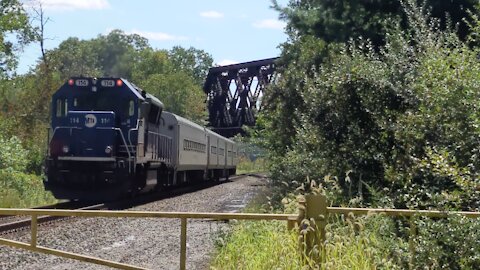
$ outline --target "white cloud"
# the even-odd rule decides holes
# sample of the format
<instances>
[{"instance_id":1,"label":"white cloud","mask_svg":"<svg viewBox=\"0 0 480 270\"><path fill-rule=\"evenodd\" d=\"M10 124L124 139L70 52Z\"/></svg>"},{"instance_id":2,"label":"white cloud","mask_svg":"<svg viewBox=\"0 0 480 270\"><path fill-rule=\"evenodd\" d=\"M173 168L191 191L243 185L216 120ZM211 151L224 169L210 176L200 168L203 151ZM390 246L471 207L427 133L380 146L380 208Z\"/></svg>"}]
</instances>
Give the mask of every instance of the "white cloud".
<instances>
[{"instance_id":1,"label":"white cloud","mask_svg":"<svg viewBox=\"0 0 480 270\"><path fill-rule=\"evenodd\" d=\"M126 34L137 34L150 40L159 41L171 41L188 40L188 37L182 36L171 35L171 34L160 32L154 32L144 31L133 29L135 30L129 31L131 32L126 32Z\"/></svg>"},{"instance_id":2,"label":"white cloud","mask_svg":"<svg viewBox=\"0 0 480 270\"><path fill-rule=\"evenodd\" d=\"M200 16L207 18L216 19L223 18L224 16L224 14L216 11L205 11L200 13Z\"/></svg>"},{"instance_id":3,"label":"white cloud","mask_svg":"<svg viewBox=\"0 0 480 270\"><path fill-rule=\"evenodd\" d=\"M62 11L69 10L99 10L106 9L110 7L108 0L34 0L30 1L26 1L24 6L31 7L36 7L40 3L45 10L58 10Z\"/></svg>"},{"instance_id":4,"label":"white cloud","mask_svg":"<svg viewBox=\"0 0 480 270\"><path fill-rule=\"evenodd\" d=\"M270 29L282 30L285 28L286 24L287 23L274 19L263 19L265 20L258 21L253 23L253 26L257 28Z\"/></svg>"},{"instance_id":5,"label":"white cloud","mask_svg":"<svg viewBox=\"0 0 480 270\"><path fill-rule=\"evenodd\" d=\"M228 59L224 59L224 60L219 61L221 62L215 63L219 66L223 66L235 64L240 63L237 61Z\"/></svg>"}]
</instances>

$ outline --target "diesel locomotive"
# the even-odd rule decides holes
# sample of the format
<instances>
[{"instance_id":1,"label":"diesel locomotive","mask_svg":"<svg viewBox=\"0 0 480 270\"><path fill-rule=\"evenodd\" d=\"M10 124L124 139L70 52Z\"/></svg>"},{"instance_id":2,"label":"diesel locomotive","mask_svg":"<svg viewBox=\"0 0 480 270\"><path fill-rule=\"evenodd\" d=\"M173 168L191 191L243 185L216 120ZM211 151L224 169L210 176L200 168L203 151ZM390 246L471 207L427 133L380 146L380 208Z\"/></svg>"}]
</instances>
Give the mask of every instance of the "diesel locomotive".
<instances>
[{"instance_id":1,"label":"diesel locomotive","mask_svg":"<svg viewBox=\"0 0 480 270\"><path fill-rule=\"evenodd\" d=\"M53 94L51 106L52 110L48 150L45 162L45 173L44 186L59 199L71 199L105 201L143 192L199 181L215 180L235 174L238 157L238 148L234 142L182 117L163 110L164 106L160 100L126 80L121 78L94 78L76 77L70 79Z\"/></svg>"}]
</instances>

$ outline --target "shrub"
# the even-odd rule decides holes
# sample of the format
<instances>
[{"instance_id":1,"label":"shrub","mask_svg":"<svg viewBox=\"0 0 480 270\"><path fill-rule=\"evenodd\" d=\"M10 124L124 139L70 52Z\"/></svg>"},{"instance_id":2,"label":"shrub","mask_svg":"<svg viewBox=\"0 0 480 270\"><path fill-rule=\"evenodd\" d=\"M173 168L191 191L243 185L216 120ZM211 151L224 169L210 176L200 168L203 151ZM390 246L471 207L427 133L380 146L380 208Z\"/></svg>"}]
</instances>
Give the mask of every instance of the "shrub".
<instances>
[{"instance_id":1,"label":"shrub","mask_svg":"<svg viewBox=\"0 0 480 270\"><path fill-rule=\"evenodd\" d=\"M0 207L27 207L36 206L56 201L51 194L46 192L43 187L41 176L28 173L31 162L30 152L22 147L21 142L15 135L8 139L4 139L0 137Z\"/></svg>"},{"instance_id":2,"label":"shrub","mask_svg":"<svg viewBox=\"0 0 480 270\"><path fill-rule=\"evenodd\" d=\"M479 52L460 40L452 30L441 31L437 21L429 18L427 10L417 6L413 1L404 1L404 8L410 27L405 31L392 24L386 39L386 46L379 48L372 46L368 40L358 39L341 45L318 46L316 50L311 50L312 38L294 38L294 44L285 48L298 48L299 52L286 51L281 59L287 63L278 84L270 92L262 131L269 154L273 183L279 189L285 189L283 195L304 183L307 178L322 179L324 175L335 175L346 201L352 198L363 198L363 202L374 204L372 191L388 196L396 207L478 210L480 156L478 142L480 134L480 110L479 106L480 64L477 57ZM316 59L321 56L322 61L308 64L304 59L305 54ZM288 96L283 93L283 87L295 87L284 91L296 93ZM283 185L285 181L299 185ZM293 109L287 103L296 104Z\"/></svg>"},{"instance_id":3,"label":"shrub","mask_svg":"<svg viewBox=\"0 0 480 270\"><path fill-rule=\"evenodd\" d=\"M480 220L459 216L451 216L446 219L432 219L422 218L417 220L418 234L415 238L415 248L416 250L414 260L416 269L477 269L480 264Z\"/></svg>"}]
</instances>

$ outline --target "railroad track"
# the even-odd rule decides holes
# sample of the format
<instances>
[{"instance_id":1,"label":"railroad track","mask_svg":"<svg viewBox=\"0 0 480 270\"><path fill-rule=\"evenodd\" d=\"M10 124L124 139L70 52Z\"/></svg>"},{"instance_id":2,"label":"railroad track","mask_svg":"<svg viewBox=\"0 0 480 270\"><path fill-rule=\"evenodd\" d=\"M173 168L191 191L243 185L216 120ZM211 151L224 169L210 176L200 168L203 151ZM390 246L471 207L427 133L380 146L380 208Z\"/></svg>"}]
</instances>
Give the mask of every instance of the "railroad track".
<instances>
[{"instance_id":1,"label":"railroad track","mask_svg":"<svg viewBox=\"0 0 480 270\"><path fill-rule=\"evenodd\" d=\"M35 209L60 209L83 210L122 210L164 199L173 197L188 193L194 192L228 182L234 180L249 176L262 178L265 176L254 174L239 174L241 175L232 176L228 181L212 182L212 181L190 186L175 188L153 193L149 193L133 198L120 200L118 201L94 204L90 204L83 202L73 201L61 202L56 204L32 208ZM0 234L4 234L28 228L31 224L31 219L22 219L24 220L14 221L8 223L0 224ZM38 223L45 223L58 220L67 219L71 217L45 216L40 216L36 219ZM0 221L4 216L0 216Z\"/></svg>"},{"instance_id":2,"label":"railroad track","mask_svg":"<svg viewBox=\"0 0 480 270\"><path fill-rule=\"evenodd\" d=\"M31 219L24 219L15 221L7 223L0 224L0 234L6 233L24 228L25 228L31 225ZM48 206L42 207L36 207L32 209L64 209L85 210L96 210L105 209L105 204L98 204L81 207L77 207L73 208L65 207L69 205L66 202L61 204L65 206L61 208L59 207L54 207L55 205ZM66 218L67 217L49 216L40 216L36 219L38 223L44 223ZM80 204L77 202L73 202L72 206L73 205Z\"/></svg>"}]
</instances>

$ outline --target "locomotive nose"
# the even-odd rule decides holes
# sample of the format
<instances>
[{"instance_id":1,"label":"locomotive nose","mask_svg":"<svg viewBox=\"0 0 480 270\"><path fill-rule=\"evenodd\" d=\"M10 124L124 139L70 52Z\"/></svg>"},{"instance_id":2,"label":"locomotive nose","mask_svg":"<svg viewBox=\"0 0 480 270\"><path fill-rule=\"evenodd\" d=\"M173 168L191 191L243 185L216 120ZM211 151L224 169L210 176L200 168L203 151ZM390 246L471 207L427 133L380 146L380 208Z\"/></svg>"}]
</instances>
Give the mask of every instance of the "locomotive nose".
<instances>
[{"instance_id":1,"label":"locomotive nose","mask_svg":"<svg viewBox=\"0 0 480 270\"><path fill-rule=\"evenodd\" d=\"M115 127L115 112L75 111L70 111L63 126L56 129L51 142L51 151L59 156L86 157L109 157L114 156L116 136L117 131Z\"/></svg>"}]
</instances>

